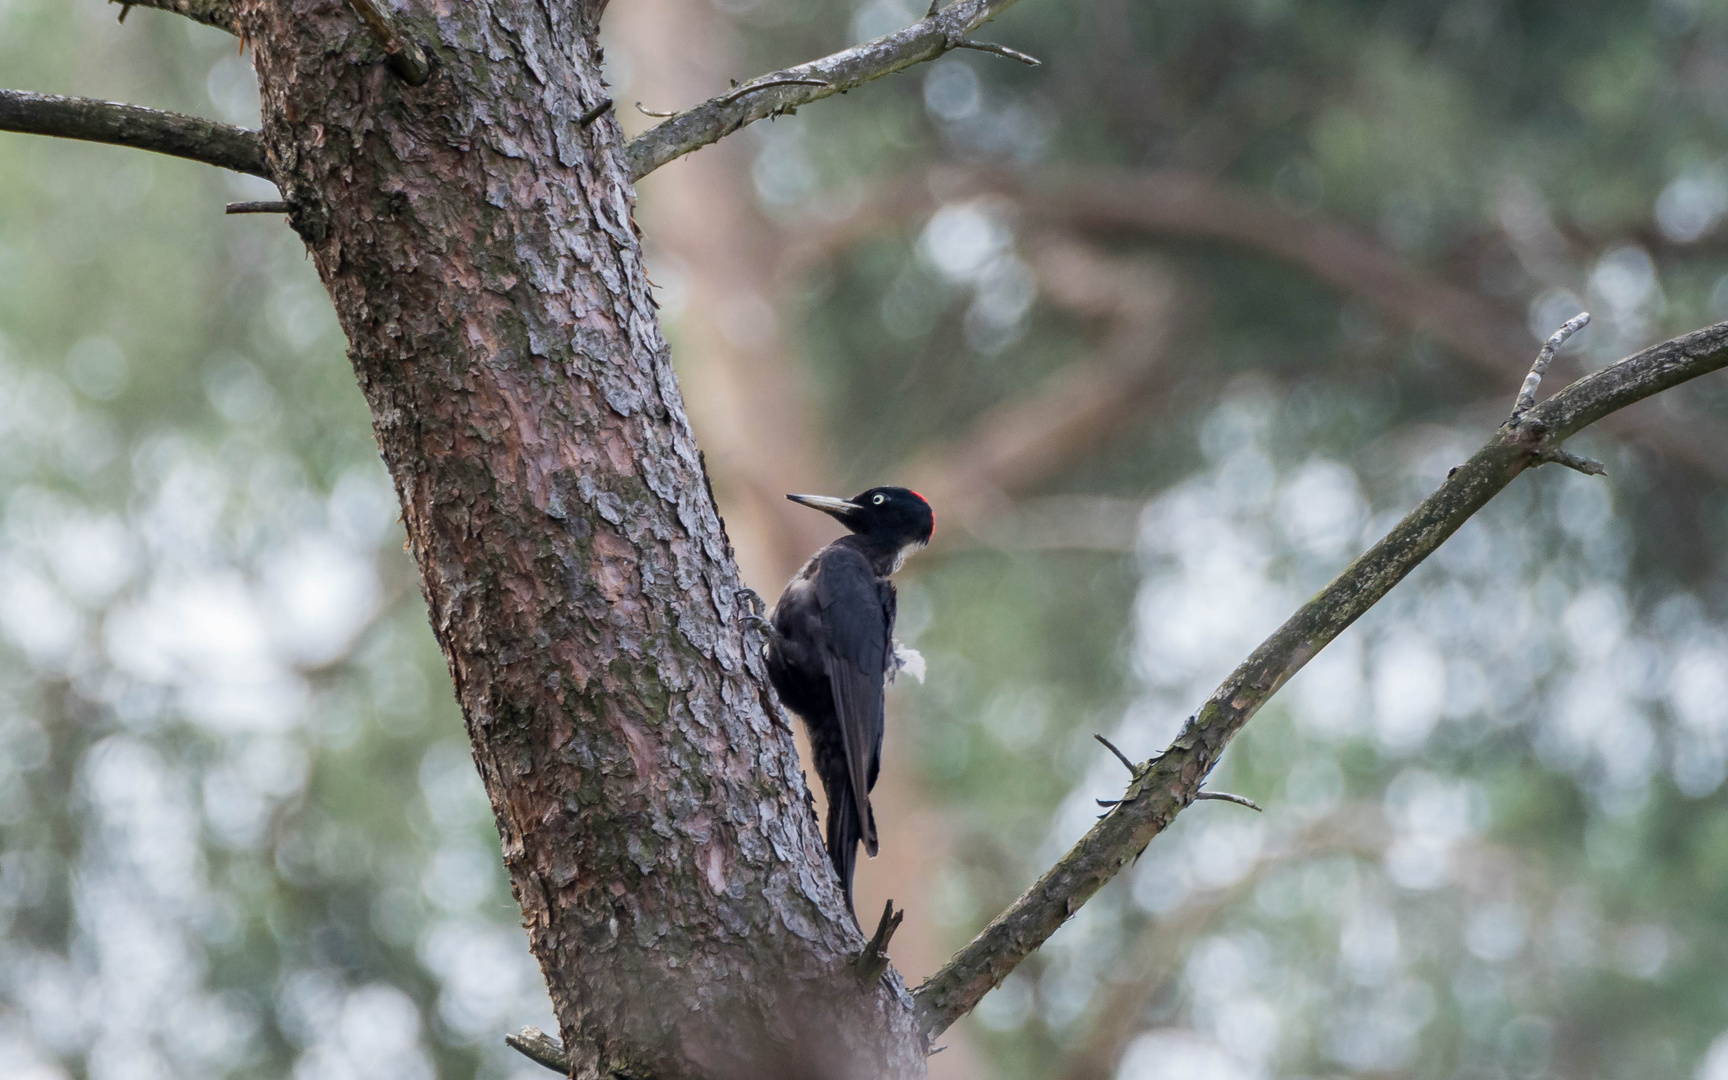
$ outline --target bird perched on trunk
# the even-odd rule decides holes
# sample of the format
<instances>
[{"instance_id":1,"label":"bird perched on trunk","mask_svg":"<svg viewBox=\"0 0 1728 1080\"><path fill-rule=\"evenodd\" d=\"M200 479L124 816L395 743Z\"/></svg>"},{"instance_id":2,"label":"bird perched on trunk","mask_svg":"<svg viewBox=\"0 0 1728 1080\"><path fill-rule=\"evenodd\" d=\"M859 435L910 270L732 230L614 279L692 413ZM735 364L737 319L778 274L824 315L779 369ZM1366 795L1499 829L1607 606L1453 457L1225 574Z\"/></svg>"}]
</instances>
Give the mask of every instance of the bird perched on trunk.
<instances>
[{"instance_id":1,"label":"bird perched on trunk","mask_svg":"<svg viewBox=\"0 0 1728 1080\"><path fill-rule=\"evenodd\" d=\"M884 684L903 668L922 681L923 658L893 641L897 593L890 579L910 551L928 544L935 528L932 508L920 494L904 488L876 486L848 500L824 496L788 495L789 500L823 511L843 523L851 532L816 553L791 580L771 613L766 654L768 674L783 703L806 723L816 769L827 795L826 845L851 909L857 846L861 841L872 857L879 846L869 798L879 771L884 729Z\"/></svg>"}]
</instances>

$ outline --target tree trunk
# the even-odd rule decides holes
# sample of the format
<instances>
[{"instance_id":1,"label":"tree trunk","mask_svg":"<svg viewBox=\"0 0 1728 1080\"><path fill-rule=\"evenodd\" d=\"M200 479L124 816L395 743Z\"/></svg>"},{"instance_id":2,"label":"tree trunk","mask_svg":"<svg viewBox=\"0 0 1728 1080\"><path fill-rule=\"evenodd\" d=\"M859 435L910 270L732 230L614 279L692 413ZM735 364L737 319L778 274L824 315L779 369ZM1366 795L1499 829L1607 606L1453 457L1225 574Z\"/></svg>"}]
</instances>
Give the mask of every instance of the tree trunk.
<instances>
[{"instance_id":1,"label":"tree trunk","mask_svg":"<svg viewBox=\"0 0 1728 1080\"><path fill-rule=\"evenodd\" d=\"M411 547L496 817L510 876L579 1076L921 1076L924 1047L897 976L861 988L846 965L862 944L825 861L787 723L767 692L758 653L735 621L738 577L660 334L631 214L633 194L617 124L607 115L583 130L577 118L603 98L593 9L554 0L415 3L400 26L435 55L431 80L413 89L393 76L352 11L339 0L244 0L241 21L256 54L271 163L342 322L383 454L398 487Z\"/></svg>"}]
</instances>

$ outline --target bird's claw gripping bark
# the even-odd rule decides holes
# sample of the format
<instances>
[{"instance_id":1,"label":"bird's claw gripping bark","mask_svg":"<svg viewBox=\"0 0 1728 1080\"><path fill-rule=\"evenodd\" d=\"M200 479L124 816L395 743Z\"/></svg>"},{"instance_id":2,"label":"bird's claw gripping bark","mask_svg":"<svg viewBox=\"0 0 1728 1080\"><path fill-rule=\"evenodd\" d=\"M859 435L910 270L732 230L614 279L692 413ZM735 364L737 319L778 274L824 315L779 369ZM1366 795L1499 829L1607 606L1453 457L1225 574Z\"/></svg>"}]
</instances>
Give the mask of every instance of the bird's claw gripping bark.
<instances>
[{"instance_id":1,"label":"bird's claw gripping bark","mask_svg":"<svg viewBox=\"0 0 1728 1080\"><path fill-rule=\"evenodd\" d=\"M741 603L743 609L738 616L738 621L748 627L756 629L766 634L772 632L773 627L766 617L766 605L762 598L752 589L744 588L735 592L735 599Z\"/></svg>"}]
</instances>

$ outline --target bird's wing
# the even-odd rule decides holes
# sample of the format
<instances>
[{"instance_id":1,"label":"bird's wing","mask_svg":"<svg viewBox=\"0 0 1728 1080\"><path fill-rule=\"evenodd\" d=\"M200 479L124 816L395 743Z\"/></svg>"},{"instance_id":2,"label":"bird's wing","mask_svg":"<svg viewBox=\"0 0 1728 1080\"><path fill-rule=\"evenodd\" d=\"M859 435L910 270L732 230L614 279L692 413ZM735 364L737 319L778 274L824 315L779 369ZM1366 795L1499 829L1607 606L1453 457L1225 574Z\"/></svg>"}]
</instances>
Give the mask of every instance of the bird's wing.
<instances>
[{"instance_id":1,"label":"bird's wing","mask_svg":"<svg viewBox=\"0 0 1728 1080\"><path fill-rule=\"evenodd\" d=\"M823 658L841 728L860 835L870 855L877 853L877 840L868 794L876 776L884 730L884 681L888 663L891 617L878 581L863 554L840 547L824 555L817 577L818 600L830 649Z\"/></svg>"}]
</instances>

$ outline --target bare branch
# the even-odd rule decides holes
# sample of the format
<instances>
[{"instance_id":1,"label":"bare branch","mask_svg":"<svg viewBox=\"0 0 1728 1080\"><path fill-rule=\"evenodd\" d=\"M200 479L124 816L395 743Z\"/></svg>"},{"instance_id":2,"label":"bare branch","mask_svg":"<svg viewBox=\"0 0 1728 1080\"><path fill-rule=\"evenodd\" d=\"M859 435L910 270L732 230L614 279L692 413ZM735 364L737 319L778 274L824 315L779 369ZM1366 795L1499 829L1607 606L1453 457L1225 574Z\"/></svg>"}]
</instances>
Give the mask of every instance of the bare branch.
<instances>
[{"instance_id":1,"label":"bare branch","mask_svg":"<svg viewBox=\"0 0 1728 1080\"><path fill-rule=\"evenodd\" d=\"M239 201L226 204L225 213L229 215L278 213L287 214L291 209L285 201Z\"/></svg>"},{"instance_id":2,"label":"bare branch","mask_svg":"<svg viewBox=\"0 0 1728 1080\"><path fill-rule=\"evenodd\" d=\"M530 1059L564 1076L569 1076L571 1071L571 1059L559 1040L532 1026L525 1026L517 1033L505 1036L506 1044Z\"/></svg>"},{"instance_id":3,"label":"bare branch","mask_svg":"<svg viewBox=\"0 0 1728 1080\"><path fill-rule=\"evenodd\" d=\"M181 114L92 99L39 94L0 89L0 131L12 131L99 142L147 150L193 160L273 180L262 140L257 132Z\"/></svg>"},{"instance_id":4,"label":"bare branch","mask_svg":"<svg viewBox=\"0 0 1728 1080\"><path fill-rule=\"evenodd\" d=\"M1548 338L1541 348L1516 398L1510 419L1515 423L1534 406L1536 393L1542 379L1557 353L1567 340L1590 322L1590 313L1582 312L1565 323Z\"/></svg>"},{"instance_id":5,"label":"bare branch","mask_svg":"<svg viewBox=\"0 0 1728 1080\"><path fill-rule=\"evenodd\" d=\"M794 110L798 107L897 72L965 45L965 36L1012 5L1016 0L960 0L941 11L932 11L911 26L805 64L773 72L678 114L631 140L628 149L632 176L639 180L665 163L715 141L757 120Z\"/></svg>"},{"instance_id":6,"label":"bare branch","mask_svg":"<svg viewBox=\"0 0 1728 1080\"><path fill-rule=\"evenodd\" d=\"M1379 600L1517 476L1582 428L1630 404L1728 365L1728 322L1656 345L1578 381L1531 410L1516 426L1508 422L1466 463L1452 472L1436 491L1261 644L1188 720L1177 740L1130 785L1122 801L1008 909L914 993L922 1024L930 1035L938 1034L966 1013L1153 839L1195 796L1232 736L1308 661Z\"/></svg>"},{"instance_id":7,"label":"bare branch","mask_svg":"<svg viewBox=\"0 0 1728 1080\"><path fill-rule=\"evenodd\" d=\"M233 0L109 0L122 5L122 20L131 7L151 8L176 13L200 23L239 35L237 3Z\"/></svg>"},{"instance_id":8,"label":"bare branch","mask_svg":"<svg viewBox=\"0 0 1728 1080\"><path fill-rule=\"evenodd\" d=\"M578 121L578 126L584 129L588 127L607 111L613 108L613 99L606 97L581 115Z\"/></svg>"},{"instance_id":9,"label":"bare branch","mask_svg":"<svg viewBox=\"0 0 1728 1080\"><path fill-rule=\"evenodd\" d=\"M430 76L430 63L424 51L409 37L401 33L385 12L372 0L348 0L349 5L384 52L390 69L409 86L423 85Z\"/></svg>"}]
</instances>

